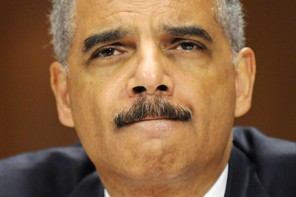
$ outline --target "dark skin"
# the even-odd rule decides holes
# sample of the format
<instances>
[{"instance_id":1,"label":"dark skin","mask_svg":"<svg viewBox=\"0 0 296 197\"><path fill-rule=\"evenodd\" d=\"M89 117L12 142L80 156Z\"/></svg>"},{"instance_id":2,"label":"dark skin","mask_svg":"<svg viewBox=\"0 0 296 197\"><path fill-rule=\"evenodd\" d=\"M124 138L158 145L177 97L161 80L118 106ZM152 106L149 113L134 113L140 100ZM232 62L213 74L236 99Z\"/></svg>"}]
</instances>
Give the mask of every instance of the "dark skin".
<instances>
[{"instance_id":1,"label":"dark skin","mask_svg":"<svg viewBox=\"0 0 296 197\"><path fill-rule=\"evenodd\" d=\"M115 0L106 2L102 0L77 1L76 27L68 59L68 75L64 73L61 65L55 61L51 66L51 84L56 97L60 120L64 125L76 128L79 137L88 155L96 167L105 186L112 197L133 196L203 196L215 182L225 167L229 158L232 142L231 130L234 118L242 115L249 111L255 74L255 60L253 51L247 47L239 52L237 66L233 65L233 54L228 41L214 17L212 0L189 0L184 3L176 0L154 1L137 0L123 1ZM151 100L159 95L168 101L189 109L193 113L189 121L177 121L164 117L150 117L119 128L112 123L116 114L144 96Z\"/></svg>"}]
</instances>

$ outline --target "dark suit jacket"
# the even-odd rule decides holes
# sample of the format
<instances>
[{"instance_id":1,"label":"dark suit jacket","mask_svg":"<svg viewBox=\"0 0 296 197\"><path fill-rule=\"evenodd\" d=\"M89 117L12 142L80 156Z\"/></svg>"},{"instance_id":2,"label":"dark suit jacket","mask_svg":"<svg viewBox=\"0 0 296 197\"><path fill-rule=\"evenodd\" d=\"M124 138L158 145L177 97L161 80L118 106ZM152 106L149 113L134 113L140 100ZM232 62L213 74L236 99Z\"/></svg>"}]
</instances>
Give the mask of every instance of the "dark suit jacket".
<instances>
[{"instance_id":1,"label":"dark suit jacket","mask_svg":"<svg viewBox=\"0 0 296 197\"><path fill-rule=\"evenodd\" d=\"M76 145L71 147L50 149L33 153L29 153L10 158L0 161L0 196L3 197L104 197L104 189L101 183L93 165L88 158L80 145ZM234 128L234 136L232 152L229 162L229 172L225 197L265 197L269 196L278 197L296 197L296 144L289 142L267 137L262 134L253 128Z\"/></svg>"}]
</instances>

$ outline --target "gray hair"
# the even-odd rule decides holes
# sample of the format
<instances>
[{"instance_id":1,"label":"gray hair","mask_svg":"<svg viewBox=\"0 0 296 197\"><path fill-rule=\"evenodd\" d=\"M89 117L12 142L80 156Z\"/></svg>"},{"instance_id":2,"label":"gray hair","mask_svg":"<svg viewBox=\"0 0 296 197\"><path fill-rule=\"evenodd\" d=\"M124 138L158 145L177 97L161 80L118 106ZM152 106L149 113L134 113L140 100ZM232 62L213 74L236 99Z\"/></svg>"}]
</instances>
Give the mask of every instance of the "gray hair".
<instances>
[{"instance_id":1,"label":"gray hair","mask_svg":"<svg viewBox=\"0 0 296 197\"><path fill-rule=\"evenodd\" d=\"M76 23L75 23L76 1L77 0L52 0L52 11L49 17L51 26L50 32L52 35L52 42L57 60L66 67L69 49L71 46L72 39L74 34Z\"/></svg>"},{"instance_id":2,"label":"gray hair","mask_svg":"<svg viewBox=\"0 0 296 197\"><path fill-rule=\"evenodd\" d=\"M53 36L52 42L57 60L65 66L66 69L69 48L71 47L71 42L75 29L75 22L76 0L52 0L53 7L50 16L51 30L52 38ZM216 0L216 10L215 8L216 19L228 39L233 52L234 56L243 48L245 44L244 25L244 15L242 9L242 5L240 0Z\"/></svg>"},{"instance_id":3,"label":"gray hair","mask_svg":"<svg viewBox=\"0 0 296 197\"><path fill-rule=\"evenodd\" d=\"M236 55L245 45L245 37L244 26L245 28L244 14L242 9L242 5L240 1L241 0L216 0L216 19L221 27L224 33L229 40L229 43L232 48L233 54Z\"/></svg>"}]
</instances>

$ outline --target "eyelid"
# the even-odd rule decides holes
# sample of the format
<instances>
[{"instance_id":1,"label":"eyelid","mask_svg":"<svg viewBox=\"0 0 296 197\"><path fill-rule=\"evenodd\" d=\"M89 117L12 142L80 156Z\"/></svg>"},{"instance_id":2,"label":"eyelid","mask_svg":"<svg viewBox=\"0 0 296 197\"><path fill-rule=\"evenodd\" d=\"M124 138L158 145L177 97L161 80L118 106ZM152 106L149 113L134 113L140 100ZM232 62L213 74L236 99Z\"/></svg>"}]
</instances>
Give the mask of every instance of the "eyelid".
<instances>
[{"instance_id":1,"label":"eyelid","mask_svg":"<svg viewBox=\"0 0 296 197\"><path fill-rule=\"evenodd\" d=\"M199 41L188 39L175 38L173 42L174 44L173 46L175 47L181 44L186 43L190 43L194 44L201 50L207 50L208 52L208 47L207 49L206 45Z\"/></svg>"},{"instance_id":2,"label":"eyelid","mask_svg":"<svg viewBox=\"0 0 296 197\"><path fill-rule=\"evenodd\" d=\"M115 43L115 44L108 45L101 47L96 48L91 54L89 60L92 60L96 58L100 58L98 57L97 57L99 53L107 49L112 49L122 52L123 54L126 50L125 51L123 45L119 43ZM109 56L112 57L114 56ZM109 57L104 57L107 58ZM103 56L102 58L104 58Z\"/></svg>"}]
</instances>

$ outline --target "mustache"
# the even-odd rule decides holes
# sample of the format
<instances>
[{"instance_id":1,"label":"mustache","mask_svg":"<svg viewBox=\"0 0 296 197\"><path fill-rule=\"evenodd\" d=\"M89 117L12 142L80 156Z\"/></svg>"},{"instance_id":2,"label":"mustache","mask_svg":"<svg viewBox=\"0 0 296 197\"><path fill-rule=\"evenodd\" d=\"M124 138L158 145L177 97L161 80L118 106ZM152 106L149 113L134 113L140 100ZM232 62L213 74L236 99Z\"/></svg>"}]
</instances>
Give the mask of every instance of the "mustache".
<instances>
[{"instance_id":1,"label":"mustache","mask_svg":"<svg viewBox=\"0 0 296 197\"><path fill-rule=\"evenodd\" d=\"M143 96L138 99L132 106L125 108L115 115L113 121L116 127L119 128L123 127L142 120L148 117L156 118L159 117L172 120L181 121L187 121L192 118L192 112L188 108L174 103L167 100L163 96L158 96L151 98L146 97L148 96Z\"/></svg>"}]
</instances>

